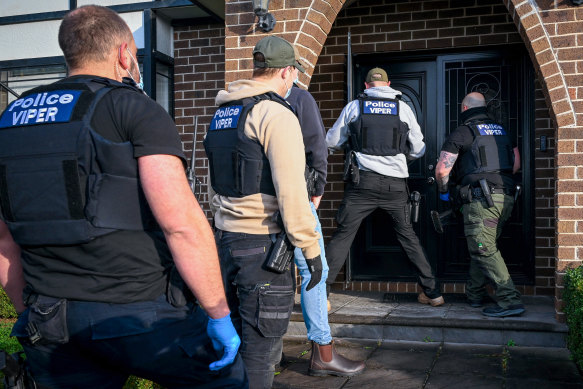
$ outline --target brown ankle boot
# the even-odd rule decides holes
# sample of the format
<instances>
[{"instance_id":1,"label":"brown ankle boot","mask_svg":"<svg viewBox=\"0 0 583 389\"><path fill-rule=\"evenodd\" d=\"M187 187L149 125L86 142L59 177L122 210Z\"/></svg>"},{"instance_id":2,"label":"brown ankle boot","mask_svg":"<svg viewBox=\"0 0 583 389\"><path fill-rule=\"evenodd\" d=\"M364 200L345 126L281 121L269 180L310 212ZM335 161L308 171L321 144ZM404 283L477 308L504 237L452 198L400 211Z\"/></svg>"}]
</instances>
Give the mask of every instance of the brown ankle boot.
<instances>
[{"instance_id":1,"label":"brown ankle boot","mask_svg":"<svg viewBox=\"0 0 583 389\"><path fill-rule=\"evenodd\" d=\"M308 374L311 376L323 376L327 375L344 376L353 376L359 374L364 370L365 366L364 361L353 361L342 356L336 352L333 342L327 345L320 345L315 342L312 342L312 354L311 356Z\"/></svg>"}]
</instances>

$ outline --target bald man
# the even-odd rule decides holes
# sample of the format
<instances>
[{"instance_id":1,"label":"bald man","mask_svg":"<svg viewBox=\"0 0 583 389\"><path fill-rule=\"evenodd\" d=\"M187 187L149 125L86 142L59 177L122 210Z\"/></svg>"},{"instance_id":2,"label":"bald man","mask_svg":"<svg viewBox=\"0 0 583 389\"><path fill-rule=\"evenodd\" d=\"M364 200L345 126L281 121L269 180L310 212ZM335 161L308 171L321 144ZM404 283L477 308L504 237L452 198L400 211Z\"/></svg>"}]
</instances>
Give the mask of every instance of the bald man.
<instances>
[{"instance_id":1,"label":"bald man","mask_svg":"<svg viewBox=\"0 0 583 389\"><path fill-rule=\"evenodd\" d=\"M436 169L436 176L441 200L450 201L449 186L449 175L453 169L456 180L453 200L456 206L461 206L464 223L464 230L471 259L469 277L466 287L467 302L473 307L481 307L484 299L487 295L486 283L490 282L494 288L497 304L483 309L482 314L492 317L502 317L522 314L525 310L519 293L515 287L496 243L500 235L504 224L510 217L514 203L515 182L513 176L520 168L520 157L515 138L511 138L503 126L493 121L487 114L485 97L481 94L474 92L466 95L461 104L460 124L449 136L442 147ZM488 188L490 193L485 193L484 188Z\"/></svg>"}]
</instances>

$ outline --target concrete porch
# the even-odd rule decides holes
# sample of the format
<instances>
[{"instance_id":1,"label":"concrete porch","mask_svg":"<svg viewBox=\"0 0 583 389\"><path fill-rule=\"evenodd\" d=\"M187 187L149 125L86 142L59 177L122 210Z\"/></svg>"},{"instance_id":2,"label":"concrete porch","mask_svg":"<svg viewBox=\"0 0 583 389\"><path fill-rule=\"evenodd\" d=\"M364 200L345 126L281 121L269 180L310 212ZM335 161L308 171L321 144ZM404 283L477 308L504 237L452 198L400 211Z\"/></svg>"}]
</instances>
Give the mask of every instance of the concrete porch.
<instances>
[{"instance_id":1,"label":"concrete porch","mask_svg":"<svg viewBox=\"0 0 583 389\"><path fill-rule=\"evenodd\" d=\"M451 343L566 348L567 325L556 321L553 298L549 296L522 296L527 311L521 316L502 318L490 318L482 315L481 308L471 308L465 301L465 296L458 294L444 294L446 305L438 307L423 305L416 301L416 294L406 294L375 292L334 291L329 295L332 308L329 314L329 321L333 338L338 338L381 341L443 342ZM286 335L287 339L306 339L306 331L300 305L300 295L297 294L291 321Z\"/></svg>"}]
</instances>

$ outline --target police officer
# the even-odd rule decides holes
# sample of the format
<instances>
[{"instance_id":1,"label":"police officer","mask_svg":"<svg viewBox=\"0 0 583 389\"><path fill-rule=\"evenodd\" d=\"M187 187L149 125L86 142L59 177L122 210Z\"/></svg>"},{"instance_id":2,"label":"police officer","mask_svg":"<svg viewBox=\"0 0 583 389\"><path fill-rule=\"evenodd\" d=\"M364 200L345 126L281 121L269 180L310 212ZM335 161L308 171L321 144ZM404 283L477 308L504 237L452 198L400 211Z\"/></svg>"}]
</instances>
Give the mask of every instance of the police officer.
<instances>
[{"instance_id":1,"label":"police officer","mask_svg":"<svg viewBox=\"0 0 583 389\"><path fill-rule=\"evenodd\" d=\"M353 376L363 371L365 367L364 362L350 360L337 353L334 347L328 320L328 305L326 289L326 282L328 271L324 249L321 225L316 211L323 195L326 183L328 154L325 139L325 130L317 104L310 92L298 87L295 83L287 100L295 111L300 124L305 148L307 168L307 179L312 181L308 186L311 209L317 224L316 229L320 235L319 242L321 250L322 272L322 277L319 283L310 290L306 290L311 280L311 275L301 249L294 249L295 263L302 278L301 287L301 305L308 338L312 343L312 351L308 373L312 375L320 375Z\"/></svg>"},{"instance_id":2,"label":"police officer","mask_svg":"<svg viewBox=\"0 0 583 389\"><path fill-rule=\"evenodd\" d=\"M345 261L352 243L362 220L376 209L381 208L390 215L397 238L411 262L418 271L418 282L422 289L418 296L418 302L435 306L444 305L444 300L425 253L412 227L408 204L409 198L406 179L408 175L407 160L419 159L425 152L425 146L420 128L410 107L399 99L402 93L392 88L386 72L380 68L373 68L367 73L364 93L346 106L332 128L327 132L326 141L329 147L336 149L348 143L350 149L346 153L346 158L352 162L352 177L345 187L344 197L336 217L338 226L326 249L330 269L327 284L331 285Z\"/></svg>"},{"instance_id":3,"label":"police officer","mask_svg":"<svg viewBox=\"0 0 583 389\"><path fill-rule=\"evenodd\" d=\"M106 7L84 6L66 14L59 29L59 43L68 66L69 77L55 83L30 90L8 106L0 118L0 264L1 282L20 316L12 331L23 346L32 375L42 388L121 388L130 374L154 380L165 387L248 388L243 362L237 351L240 341L232 324L223 288L216 248L209 223L189 188L184 171L185 162L176 128L164 109L146 96L133 81L142 80L136 59L137 49L130 29L120 16ZM202 309L186 298L192 291Z\"/></svg>"},{"instance_id":4,"label":"police officer","mask_svg":"<svg viewBox=\"0 0 583 389\"><path fill-rule=\"evenodd\" d=\"M515 287L497 245L497 241L505 223L510 216L513 208L515 183L512 175L520 169L520 154L514 140L509 137L505 128L492 120L487 114L485 98L482 94L474 92L466 95L461 104L460 126L451 133L442 147L435 173L442 201L450 201L448 185L450 172L453 168L456 184L455 202L463 204L461 209L464 221L464 230L471 260L466 292L469 304L473 307L480 307L487 295L486 282L490 281L494 287L497 304L482 310L484 315L494 317L502 317L522 314L525 310L518 292Z\"/></svg>"},{"instance_id":5,"label":"police officer","mask_svg":"<svg viewBox=\"0 0 583 389\"><path fill-rule=\"evenodd\" d=\"M212 120L204 142L209 162L209 173L213 192L210 196L217 230L216 236L226 292L234 323L242 338L241 353L249 375L250 387L255 388L270 388L273 382L275 365L280 361L282 353L282 337L287 330L294 302L294 286L293 265L279 273L266 266L277 234L285 230L292 244L302 250L311 277L306 287L307 292L319 284L323 270L316 221L310 208L304 175L306 163L301 129L297 118L286 100L299 71L305 71L298 61L294 47L284 39L274 36L260 39L253 51L254 68L251 80L240 80L229 84L228 90L220 91L216 98L218 108ZM282 220L278 223L278 212Z\"/></svg>"}]
</instances>

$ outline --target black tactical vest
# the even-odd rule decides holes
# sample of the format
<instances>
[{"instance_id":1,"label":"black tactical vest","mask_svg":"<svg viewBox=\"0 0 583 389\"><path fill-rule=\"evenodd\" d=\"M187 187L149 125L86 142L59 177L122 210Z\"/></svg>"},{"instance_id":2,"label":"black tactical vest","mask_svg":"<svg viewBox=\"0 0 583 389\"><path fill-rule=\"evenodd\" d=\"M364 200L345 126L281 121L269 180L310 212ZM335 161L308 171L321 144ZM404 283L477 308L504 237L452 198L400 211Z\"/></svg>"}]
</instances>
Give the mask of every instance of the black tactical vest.
<instances>
[{"instance_id":1,"label":"black tactical vest","mask_svg":"<svg viewBox=\"0 0 583 389\"><path fill-rule=\"evenodd\" d=\"M209 162L210 177L213 190L220 195L237 198L259 193L275 196L275 190L272 179L270 165L261 145L258 141L248 138L244 133L247 116L253 107L261 101L268 100L277 102L294 112L287 102L275 93L269 92L264 94L230 102L219 107L215 113L204 142L204 146Z\"/></svg>"},{"instance_id":2,"label":"black tactical vest","mask_svg":"<svg viewBox=\"0 0 583 389\"><path fill-rule=\"evenodd\" d=\"M373 98L361 93L358 97L360 112L357 120L349 124L350 140L350 144L353 150L364 154L382 156L394 156L401 153L405 154L409 152L408 139L407 135L409 130L408 125L400 120L399 111L399 101L395 99L385 98Z\"/></svg>"},{"instance_id":3,"label":"black tactical vest","mask_svg":"<svg viewBox=\"0 0 583 389\"><path fill-rule=\"evenodd\" d=\"M91 120L97 104L110 91L117 88L127 88L139 92L136 88L110 80L98 78L90 82L82 79L65 81L33 89L9 105L0 118L0 212L18 245L70 245L88 242L96 237L118 230L143 230L157 227L139 184L137 162L133 155L133 147L130 142L116 143L104 138L91 128Z\"/></svg>"},{"instance_id":4,"label":"black tactical vest","mask_svg":"<svg viewBox=\"0 0 583 389\"><path fill-rule=\"evenodd\" d=\"M458 182L462 182L464 176L469 174L492 173L512 173L514 162L514 154L511 140L503 127L495 122L494 121L472 121L463 123L470 128L474 137L470 150L462 154L456 166L456 175Z\"/></svg>"}]
</instances>

